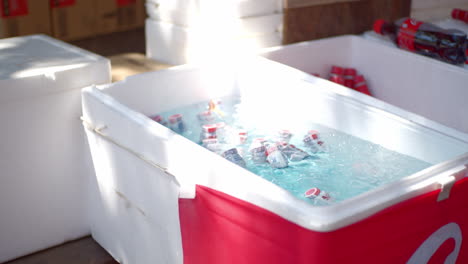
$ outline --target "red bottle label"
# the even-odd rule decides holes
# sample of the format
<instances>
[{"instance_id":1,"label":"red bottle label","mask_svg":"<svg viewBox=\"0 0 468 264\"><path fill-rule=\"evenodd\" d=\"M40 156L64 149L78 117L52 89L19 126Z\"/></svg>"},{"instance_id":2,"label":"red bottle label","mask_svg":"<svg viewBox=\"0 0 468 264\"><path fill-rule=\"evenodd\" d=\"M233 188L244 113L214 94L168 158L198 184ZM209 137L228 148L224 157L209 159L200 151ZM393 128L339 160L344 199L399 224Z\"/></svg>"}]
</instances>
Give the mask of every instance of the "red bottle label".
<instances>
[{"instance_id":1,"label":"red bottle label","mask_svg":"<svg viewBox=\"0 0 468 264\"><path fill-rule=\"evenodd\" d=\"M118 7L126 6L128 5L135 4L136 2L136 0L115 0Z\"/></svg>"},{"instance_id":2,"label":"red bottle label","mask_svg":"<svg viewBox=\"0 0 468 264\"><path fill-rule=\"evenodd\" d=\"M423 22L417 21L414 20L409 18L404 21L401 26L398 33L397 38L397 43L400 48L405 49L411 51L415 51L414 42L415 36L418 29Z\"/></svg>"},{"instance_id":3,"label":"red bottle label","mask_svg":"<svg viewBox=\"0 0 468 264\"><path fill-rule=\"evenodd\" d=\"M27 0L2 0L0 6L2 17L6 18L7 17L12 17L26 15L28 14L28 7Z\"/></svg>"},{"instance_id":4,"label":"red bottle label","mask_svg":"<svg viewBox=\"0 0 468 264\"><path fill-rule=\"evenodd\" d=\"M455 20L456 19L466 22L464 23L468 23L468 11L459 9L454 9L452 12L452 16Z\"/></svg>"},{"instance_id":5,"label":"red bottle label","mask_svg":"<svg viewBox=\"0 0 468 264\"><path fill-rule=\"evenodd\" d=\"M50 0L50 4L51 8L60 8L75 5L76 1L77 0Z\"/></svg>"}]
</instances>

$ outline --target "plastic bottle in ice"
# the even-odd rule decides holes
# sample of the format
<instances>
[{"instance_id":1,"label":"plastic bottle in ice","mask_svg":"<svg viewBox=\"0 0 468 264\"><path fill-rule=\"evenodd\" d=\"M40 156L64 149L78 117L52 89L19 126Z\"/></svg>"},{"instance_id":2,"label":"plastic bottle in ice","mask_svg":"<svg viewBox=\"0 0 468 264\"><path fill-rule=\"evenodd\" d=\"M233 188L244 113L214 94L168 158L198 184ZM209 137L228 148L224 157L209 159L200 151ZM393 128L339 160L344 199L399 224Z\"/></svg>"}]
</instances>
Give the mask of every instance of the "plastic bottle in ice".
<instances>
[{"instance_id":1,"label":"plastic bottle in ice","mask_svg":"<svg viewBox=\"0 0 468 264\"><path fill-rule=\"evenodd\" d=\"M227 143L229 140L229 133L230 127L227 126L225 122L219 122L214 125L216 125L217 137L219 142L222 143Z\"/></svg>"},{"instance_id":2,"label":"plastic bottle in ice","mask_svg":"<svg viewBox=\"0 0 468 264\"><path fill-rule=\"evenodd\" d=\"M278 147L283 154L287 157L289 161L294 162L300 161L310 156L309 154L301 149L297 148L295 145L286 143L287 142L282 142L278 144Z\"/></svg>"},{"instance_id":3,"label":"plastic bottle in ice","mask_svg":"<svg viewBox=\"0 0 468 264\"><path fill-rule=\"evenodd\" d=\"M165 121L161 115L153 115L155 116L150 116L151 119L159 123L164 126L167 126L167 122Z\"/></svg>"},{"instance_id":4,"label":"plastic bottle in ice","mask_svg":"<svg viewBox=\"0 0 468 264\"><path fill-rule=\"evenodd\" d=\"M217 132L216 134L217 128L216 124L207 124L202 126L202 129L200 137L200 141L203 142L204 139L210 139L217 138Z\"/></svg>"},{"instance_id":5,"label":"plastic bottle in ice","mask_svg":"<svg viewBox=\"0 0 468 264\"><path fill-rule=\"evenodd\" d=\"M271 167L276 168L283 168L288 167L288 160L286 156L282 153L276 145L272 144L267 147L266 152L267 156L267 160Z\"/></svg>"},{"instance_id":6,"label":"plastic bottle in ice","mask_svg":"<svg viewBox=\"0 0 468 264\"><path fill-rule=\"evenodd\" d=\"M210 124L214 122L215 121L215 117L211 111L203 111L198 114L197 117L201 125Z\"/></svg>"},{"instance_id":7,"label":"plastic bottle in ice","mask_svg":"<svg viewBox=\"0 0 468 264\"><path fill-rule=\"evenodd\" d=\"M238 134L237 140L237 144L240 145L244 144L246 143L248 138L248 134L247 130L243 129L237 129L237 136Z\"/></svg>"},{"instance_id":8,"label":"plastic bottle in ice","mask_svg":"<svg viewBox=\"0 0 468 264\"><path fill-rule=\"evenodd\" d=\"M304 196L310 199L316 199L320 200L329 201L331 200L331 197L327 192L323 191L316 187L315 187L308 190L304 193Z\"/></svg>"},{"instance_id":9,"label":"plastic bottle in ice","mask_svg":"<svg viewBox=\"0 0 468 264\"><path fill-rule=\"evenodd\" d=\"M292 137L293 135L291 131L286 129L281 129L283 130L278 131L278 136L280 141L282 142L286 142L288 143Z\"/></svg>"},{"instance_id":10,"label":"plastic bottle in ice","mask_svg":"<svg viewBox=\"0 0 468 264\"><path fill-rule=\"evenodd\" d=\"M175 115L171 115L168 119L169 119L169 128L178 133L184 133L186 130L186 126L184 122L183 123L183 118L182 114L173 114Z\"/></svg>"},{"instance_id":11,"label":"plastic bottle in ice","mask_svg":"<svg viewBox=\"0 0 468 264\"><path fill-rule=\"evenodd\" d=\"M223 145L219 143L217 138L208 138L202 140L202 146L215 153L220 154L223 148Z\"/></svg>"},{"instance_id":12,"label":"plastic bottle in ice","mask_svg":"<svg viewBox=\"0 0 468 264\"><path fill-rule=\"evenodd\" d=\"M249 151L251 155L252 161L255 163L265 163L266 161L266 148L264 145L265 140L262 138L255 138L249 148Z\"/></svg>"},{"instance_id":13,"label":"plastic bottle in ice","mask_svg":"<svg viewBox=\"0 0 468 264\"><path fill-rule=\"evenodd\" d=\"M303 141L306 147L313 153L324 151L324 142L320 139L319 132L315 130L310 130L304 138Z\"/></svg>"},{"instance_id":14,"label":"plastic bottle in ice","mask_svg":"<svg viewBox=\"0 0 468 264\"><path fill-rule=\"evenodd\" d=\"M230 148L222 153L221 156L230 161L240 166L245 168L246 166L246 164L244 160L240 155L238 152L237 148Z\"/></svg>"},{"instance_id":15,"label":"plastic bottle in ice","mask_svg":"<svg viewBox=\"0 0 468 264\"><path fill-rule=\"evenodd\" d=\"M383 20L377 20L374 24L374 31L379 34L389 36L400 48L426 56L450 63L455 64L463 64L466 60L465 52L468 44L467 35L462 31L455 29L443 29L433 24L417 21L410 18L402 18L393 23L390 23Z\"/></svg>"}]
</instances>

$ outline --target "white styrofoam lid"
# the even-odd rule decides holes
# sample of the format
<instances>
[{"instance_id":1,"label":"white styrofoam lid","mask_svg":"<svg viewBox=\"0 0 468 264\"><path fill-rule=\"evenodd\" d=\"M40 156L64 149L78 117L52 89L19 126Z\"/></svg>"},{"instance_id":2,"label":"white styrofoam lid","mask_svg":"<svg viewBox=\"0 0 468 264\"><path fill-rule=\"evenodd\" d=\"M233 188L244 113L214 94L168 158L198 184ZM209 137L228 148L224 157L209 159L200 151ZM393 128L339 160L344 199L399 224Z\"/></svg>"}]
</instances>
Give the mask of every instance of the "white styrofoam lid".
<instances>
[{"instance_id":1,"label":"white styrofoam lid","mask_svg":"<svg viewBox=\"0 0 468 264\"><path fill-rule=\"evenodd\" d=\"M95 84L103 84L111 82L110 63L108 59L44 35L30 35L32 36L19 37L0 40L0 104L42 96L58 92L81 88Z\"/></svg>"},{"instance_id":2,"label":"white styrofoam lid","mask_svg":"<svg viewBox=\"0 0 468 264\"><path fill-rule=\"evenodd\" d=\"M78 67L83 64L102 59L102 57L95 55L44 35L31 35L33 36L20 37L4 39L0 40L0 80L15 78L21 78L61 71L67 69Z\"/></svg>"}]
</instances>

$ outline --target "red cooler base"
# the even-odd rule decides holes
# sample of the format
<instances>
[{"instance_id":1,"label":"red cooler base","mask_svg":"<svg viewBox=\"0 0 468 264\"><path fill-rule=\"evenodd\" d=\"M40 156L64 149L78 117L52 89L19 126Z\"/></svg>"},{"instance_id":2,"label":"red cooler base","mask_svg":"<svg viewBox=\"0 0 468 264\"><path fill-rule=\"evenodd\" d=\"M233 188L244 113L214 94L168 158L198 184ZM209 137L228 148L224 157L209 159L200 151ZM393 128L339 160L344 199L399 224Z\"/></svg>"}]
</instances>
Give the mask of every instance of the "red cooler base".
<instances>
[{"instance_id":1,"label":"red cooler base","mask_svg":"<svg viewBox=\"0 0 468 264\"><path fill-rule=\"evenodd\" d=\"M221 192L202 186L197 186L196 199L179 199L180 218L185 264L253 263L257 264L290 263L309 264L313 263L328 264L358 263L363 264L389 263L430 264L443 263L447 259L451 263L468 263L468 245L462 243L462 237L468 230L468 179L464 178L453 186L449 199L437 203L438 191L434 191L397 204L354 224L329 232L317 232L306 229L264 209Z\"/></svg>"}]
</instances>

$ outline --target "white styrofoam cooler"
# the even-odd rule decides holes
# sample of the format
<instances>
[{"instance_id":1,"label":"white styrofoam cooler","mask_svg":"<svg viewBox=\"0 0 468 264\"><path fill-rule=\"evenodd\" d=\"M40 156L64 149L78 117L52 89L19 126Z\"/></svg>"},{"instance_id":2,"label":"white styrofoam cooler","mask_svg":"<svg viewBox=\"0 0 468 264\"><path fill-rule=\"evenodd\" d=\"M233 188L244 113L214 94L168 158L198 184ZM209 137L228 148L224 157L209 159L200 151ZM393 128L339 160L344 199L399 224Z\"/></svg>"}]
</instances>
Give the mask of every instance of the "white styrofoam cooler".
<instances>
[{"instance_id":1,"label":"white styrofoam cooler","mask_svg":"<svg viewBox=\"0 0 468 264\"><path fill-rule=\"evenodd\" d=\"M94 172L89 152L79 120L81 112L80 88L94 84L104 84L110 82L110 62L104 58L43 35L34 35L0 40L0 124L0 167L1 171L0 184L0 262L18 257L87 235L90 231L87 216L87 185L89 178Z\"/></svg>"},{"instance_id":2,"label":"white styrofoam cooler","mask_svg":"<svg viewBox=\"0 0 468 264\"><path fill-rule=\"evenodd\" d=\"M121 263L183 263L182 239L180 234L178 198L193 199L195 194L194 184L206 186L242 200L269 211L303 228L325 233L348 226L404 200L440 188L439 183L447 174L468 164L468 136L464 134L376 99L361 94L325 80L313 77L289 67L260 58L235 63L212 65L212 67L198 68L187 65L130 77L123 81L109 85L86 88L83 92L83 118L96 170L96 182L99 190L93 213L92 236ZM146 116L181 106L227 95L240 95L244 104L252 107L252 118L256 118L259 128L270 126L273 115L275 124L293 124L307 119L369 141L395 151L438 165L359 196L331 206L315 207L294 197L283 189L222 158L153 121ZM347 36L348 42L336 46L336 55L322 52L322 56L342 62L354 54L338 52L348 46L357 49L351 42L361 40ZM324 65L310 70L326 73L329 65ZM260 102L266 95L269 107L258 107ZM243 247L251 247L251 243L243 243ZM329 42L318 42L330 47Z\"/></svg>"},{"instance_id":3,"label":"white styrofoam cooler","mask_svg":"<svg viewBox=\"0 0 468 264\"><path fill-rule=\"evenodd\" d=\"M332 65L336 65L344 67L353 67L365 76L371 92L376 98L456 129L468 134L468 105L465 101L468 97L468 69L452 65L419 55L356 36L341 36L315 41L298 43L265 50L261 55L269 59L292 67L308 73L317 73L321 76L327 78Z\"/></svg>"},{"instance_id":4,"label":"white styrofoam cooler","mask_svg":"<svg viewBox=\"0 0 468 264\"><path fill-rule=\"evenodd\" d=\"M169 22L180 25L190 23L193 19L214 18L219 18L222 22L226 19L260 16L269 15L275 13L282 13L282 0L230 0L226 1L210 0L179 0L175 1L171 0L146 0L146 9L150 17L154 19L160 19L162 14Z\"/></svg>"},{"instance_id":5,"label":"white styrofoam cooler","mask_svg":"<svg viewBox=\"0 0 468 264\"><path fill-rule=\"evenodd\" d=\"M273 15L239 20L229 28L223 30L224 24L219 24L222 28L214 29L213 26L209 27L184 27L165 22L146 19L146 55L150 58L163 62L174 65L189 63L196 63L222 56L224 57L233 56L238 53L253 53L263 48L281 45L282 41L282 34L277 30L281 22L281 15Z\"/></svg>"},{"instance_id":6,"label":"white styrofoam cooler","mask_svg":"<svg viewBox=\"0 0 468 264\"><path fill-rule=\"evenodd\" d=\"M149 9L146 11L152 20L164 22L183 27L187 27L192 30L203 31L208 32L215 37L226 35L236 36L240 37L269 33L281 30L283 21L283 15L279 13L275 13L257 16L242 18L224 16L216 17L204 16L201 18L197 18L180 20L180 17L189 17L189 15L181 16L179 13L183 11L165 12Z\"/></svg>"}]
</instances>

